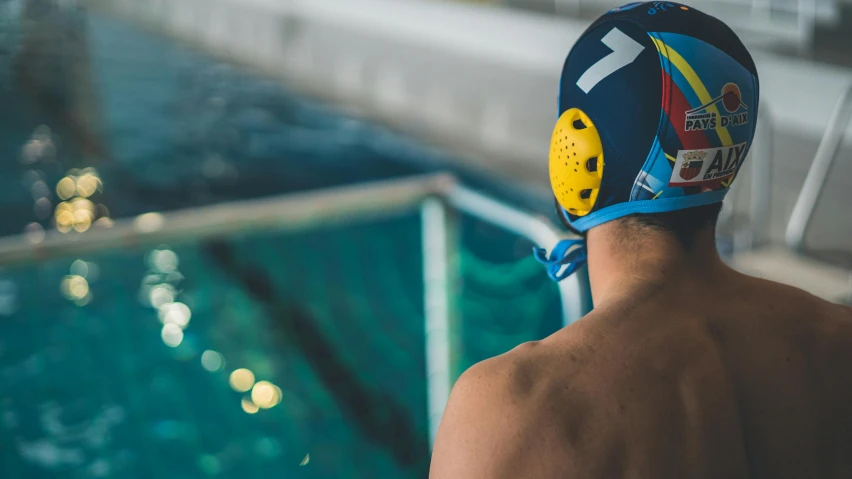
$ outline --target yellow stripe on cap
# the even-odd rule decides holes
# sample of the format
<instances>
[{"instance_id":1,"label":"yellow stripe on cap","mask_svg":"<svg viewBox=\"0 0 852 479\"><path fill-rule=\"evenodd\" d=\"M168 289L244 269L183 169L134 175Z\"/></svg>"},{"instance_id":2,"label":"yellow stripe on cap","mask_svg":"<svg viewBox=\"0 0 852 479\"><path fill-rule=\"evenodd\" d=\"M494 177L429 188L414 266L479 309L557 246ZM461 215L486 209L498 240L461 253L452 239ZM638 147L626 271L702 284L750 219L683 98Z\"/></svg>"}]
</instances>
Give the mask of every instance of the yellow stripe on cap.
<instances>
[{"instance_id":1,"label":"yellow stripe on cap","mask_svg":"<svg viewBox=\"0 0 852 479\"><path fill-rule=\"evenodd\" d=\"M696 73L684 58L673 49L661 41L651 36L652 39L658 51L672 63L683 75L698 97L701 104L705 104L710 103L713 99ZM731 146L733 143L727 128L717 125L716 130L724 146ZM717 118L722 118L715 104L706 108L707 111L716 114Z\"/></svg>"}]
</instances>

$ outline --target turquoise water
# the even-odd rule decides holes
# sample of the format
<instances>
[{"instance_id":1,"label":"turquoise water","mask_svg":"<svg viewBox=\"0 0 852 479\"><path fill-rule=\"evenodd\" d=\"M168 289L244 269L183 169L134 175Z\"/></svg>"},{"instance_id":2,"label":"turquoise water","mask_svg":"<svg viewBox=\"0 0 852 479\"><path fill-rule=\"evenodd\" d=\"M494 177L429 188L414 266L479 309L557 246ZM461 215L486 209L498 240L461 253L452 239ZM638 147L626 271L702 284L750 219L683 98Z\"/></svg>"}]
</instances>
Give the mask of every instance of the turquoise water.
<instances>
[{"instance_id":1,"label":"turquoise water","mask_svg":"<svg viewBox=\"0 0 852 479\"><path fill-rule=\"evenodd\" d=\"M412 215L288 235L248 232L214 241L179 243L144 249L122 247L92 255L0 269L0 478L169 477L425 478L429 460L423 320L421 234L418 216ZM143 213L451 169L468 183L508 202L544 212L548 208L476 172L458 170L442 153L289 92L286 88L245 74L191 51L107 18L51 8L27 13L38 29L20 22L22 2L0 1L0 175L3 234L15 234L36 224L51 229L57 182L75 168L95 167L103 182L102 191L91 196L99 217L119 218ZM468 217L462 217L461 289L456 294L461 314L462 368L554 331L561 322L557 292L529 255L530 243ZM228 378L237 368L251 369L256 379L278 386L277 404L269 409L245 408L253 394L235 390ZM182 332L166 333L154 289L186 307ZM52 145L35 156L22 153L34 139ZM48 216L38 208L49 200Z\"/></svg>"}]
</instances>

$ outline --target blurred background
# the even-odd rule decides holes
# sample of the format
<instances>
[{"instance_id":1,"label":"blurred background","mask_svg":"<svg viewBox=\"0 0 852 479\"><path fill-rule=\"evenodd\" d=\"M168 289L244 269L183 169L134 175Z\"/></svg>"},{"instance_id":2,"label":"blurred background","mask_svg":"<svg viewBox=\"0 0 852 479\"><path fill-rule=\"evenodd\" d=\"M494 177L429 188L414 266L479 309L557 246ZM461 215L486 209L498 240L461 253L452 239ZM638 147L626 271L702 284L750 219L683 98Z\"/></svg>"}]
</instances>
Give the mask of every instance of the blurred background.
<instances>
[{"instance_id":1,"label":"blurred background","mask_svg":"<svg viewBox=\"0 0 852 479\"><path fill-rule=\"evenodd\" d=\"M554 226L547 171L547 149L556 111L557 80L566 53L592 19L622 2L606 0L429 1L425 0L0 0L0 439L0 478L185 478L189 477L422 478L427 476L431 442L452 382L468 366L530 340L541 339L591 308L587 283L582 273L556 287L530 255L532 245L551 246L566 233ZM848 0L701 0L690 4L729 22L752 51L762 79L758 138L720 218L718 245L726 261L742 271L798 286L831 301L852 303L852 139L846 136L852 107L852 3Z\"/></svg>"}]
</instances>

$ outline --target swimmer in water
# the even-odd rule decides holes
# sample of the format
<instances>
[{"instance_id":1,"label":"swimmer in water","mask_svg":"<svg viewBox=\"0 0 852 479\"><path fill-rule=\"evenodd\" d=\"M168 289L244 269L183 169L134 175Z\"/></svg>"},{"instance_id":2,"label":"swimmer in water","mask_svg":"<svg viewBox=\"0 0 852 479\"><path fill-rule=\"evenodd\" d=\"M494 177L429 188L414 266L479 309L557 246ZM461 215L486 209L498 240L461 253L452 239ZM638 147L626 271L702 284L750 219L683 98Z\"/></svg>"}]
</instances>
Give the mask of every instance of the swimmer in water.
<instances>
[{"instance_id":1,"label":"swimmer in water","mask_svg":"<svg viewBox=\"0 0 852 479\"><path fill-rule=\"evenodd\" d=\"M722 263L713 242L720 206L752 143L758 112L758 75L750 55L731 29L715 18L680 4L656 2L625 5L602 16L582 35L568 56L561 75L559 113L550 151L550 177L560 219L584 239L563 241L550 253L535 251L553 279L560 280L586 262L595 306L590 314L543 340L522 345L505 354L475 365L462 375L452 391L433 450L431 479L608 478L850 478L852 469L852 308L826 302L798 289L740 274Z\"/></svg>"}]
</instances>

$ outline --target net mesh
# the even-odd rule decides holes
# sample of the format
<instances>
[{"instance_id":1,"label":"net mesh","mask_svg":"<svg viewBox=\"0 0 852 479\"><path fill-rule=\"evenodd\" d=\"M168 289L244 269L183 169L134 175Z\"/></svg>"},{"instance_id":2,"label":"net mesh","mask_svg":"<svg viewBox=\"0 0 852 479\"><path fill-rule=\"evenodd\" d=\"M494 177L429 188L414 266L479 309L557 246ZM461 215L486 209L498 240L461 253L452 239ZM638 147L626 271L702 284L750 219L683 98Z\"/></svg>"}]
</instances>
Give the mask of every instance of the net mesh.
<instances>
[{"instance_id":1,"label":"net mesh","mask_svg":"<svg viewBox=\"0 0 852 479\"><path fill-rule=\"evenodd\" d=\"M301 234L247 233L218 240L153 248L106 251L93 255L4 270L0 284L0 375L4 389L0 402L0 473L4 477L262 477L424 477L429 467L420 217L413 215L386 221L324 229ZM558 329L561 322L558 292L528 255L529 243L466 216L461 223L461 286L456 296L459 307L462 368ZM244 369L252 372L253 386L239 383Z\"/></svg>"}]
</instances>

